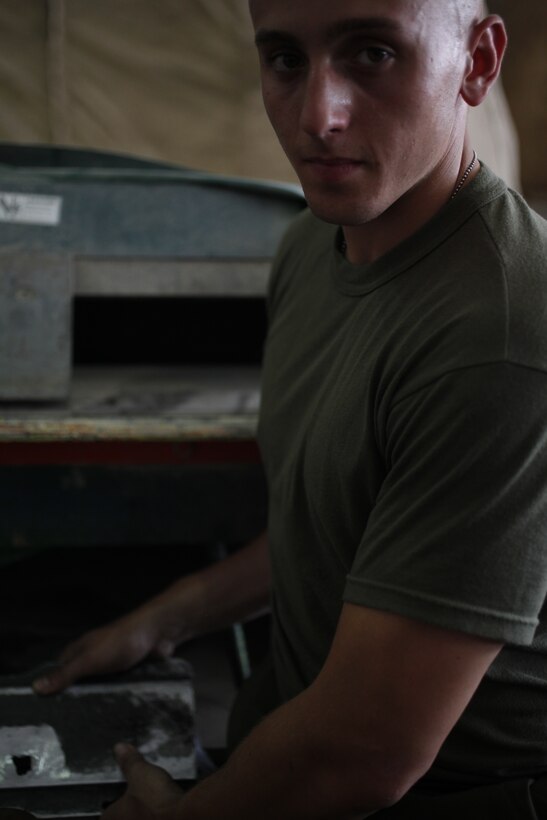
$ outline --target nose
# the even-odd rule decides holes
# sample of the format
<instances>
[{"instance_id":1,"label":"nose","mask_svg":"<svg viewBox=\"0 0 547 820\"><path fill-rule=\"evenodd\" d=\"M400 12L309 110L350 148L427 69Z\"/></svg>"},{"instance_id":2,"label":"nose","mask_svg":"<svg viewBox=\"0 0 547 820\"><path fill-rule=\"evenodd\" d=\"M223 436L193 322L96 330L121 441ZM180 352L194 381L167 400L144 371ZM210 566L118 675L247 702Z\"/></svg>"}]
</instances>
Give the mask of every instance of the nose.
<instances>
[{"instance_id":1,"label":"nose","mask_svg":"<svg viewBox=\"0 0 547 820\"><path fill-rule=\"evenodd\" d=\"M300 124L303 130L311 136L324 138L337 132L345 131L350 121L351 101L351 92L347 80L335 72L332 67L322 66L310 70L305 84L302 91L303 97L301 104Z\"/></svg>"}]
</instances>

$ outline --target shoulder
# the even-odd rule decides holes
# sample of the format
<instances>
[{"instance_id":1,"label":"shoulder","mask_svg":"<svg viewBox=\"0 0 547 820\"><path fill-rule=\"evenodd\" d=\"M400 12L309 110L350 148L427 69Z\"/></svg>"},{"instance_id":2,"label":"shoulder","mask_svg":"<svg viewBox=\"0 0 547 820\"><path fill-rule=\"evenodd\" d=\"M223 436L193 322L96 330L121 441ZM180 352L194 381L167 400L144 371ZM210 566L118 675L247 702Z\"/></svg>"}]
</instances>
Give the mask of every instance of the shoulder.
<instances>
[{"instance_id":1,"label":"shoulder","mask_svg":"<svg viewBox=\"0 0 547 820\"><path fill-rule=\"evenodd\" d=\"M480 210L481 217L493 240L502 255L513 259L530 254L536 255L538 251L547 247L547 222L531 208L520 194L510 189L506 189L504 193L483 205ZM513 244L514 238L519 240L518 247Z\"/></svg>"},{"instance_id":2,"label":"shoulder","mask_svg":"<svg viewBox=\"0 0 547 820\"><path fill-rule=\"evenodd\" d=\"M513 364L547 373L547 244L547 225L523 200L486 169L482 180L447 207L424 231L426 239L419 246L419 260L402 275L392 280L381 305L385 346L382 375L385 397L397 400L453 372L468 368L480 368L495 363ZM486 375L492 372L486 368L478 371ZM512 373L511 368L500 371L506 374Z\"/></svg>"},{"instance_id":3,"label":"shoulder","mask_svg":"<svg viewBox=\"0 0 547 820\"><path fill-rule=\"evenodd\" d=\"M547 334L545 324L547 312L547 222L530 208L520 195L509 190L505 195L491 202L480 211L480 218L496 256L491 265L499 271L505 291L506 308L507 360L547 370Z\"/></svg>"},{"instance_id":4,"label":"shoulder","mask_svg":"<svg viewBox=\"0 0 547 820\"><path fill-rule=\"evenodd\" d=\"M488 171L479 197L474 200L472 192L460 206L459 221L438 246L438 254L431 254L425 269L429 274L429 285L416 301L422 310L423 320L415 322L409 332L425 335L429 343L427 347L436 363L449 369L498 362L505 362L537 368L547 372L547 331L545 325L547 310L547 223L526 204L522 197L509 190Z\"/></svg>"}]
</instances>

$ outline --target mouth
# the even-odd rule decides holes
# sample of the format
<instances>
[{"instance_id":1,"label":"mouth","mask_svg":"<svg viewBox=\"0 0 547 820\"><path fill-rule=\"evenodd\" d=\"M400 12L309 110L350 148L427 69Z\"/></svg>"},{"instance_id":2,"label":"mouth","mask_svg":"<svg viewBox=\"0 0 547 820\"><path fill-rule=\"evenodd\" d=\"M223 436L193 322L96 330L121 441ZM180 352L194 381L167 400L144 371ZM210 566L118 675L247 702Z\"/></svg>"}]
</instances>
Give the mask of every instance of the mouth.
<instances>
[{"instance_id":1,"label":"mouth","mask_svg":"<svg viewBox=\"0 0 547 820\"><path fill-rule=\"evenodd\" d=\"M304 157L302 161L306 164L330 167L361 166L363 163L362 161L347 157L328 157L312 156L310 157Z\"/></svg>"},{"instance_id":2,"label":"mouth","mask_svg":"<svg viewBox=\"0 0 547 820\"><path fill-rule=\"evenodd\" d=\"M362 169L365 164L363 161L354 159L349 157L331 157L311 156L302 158L301 163L305 172L310 173L314 176L322 180L330 182L339 182L349 178Z\"/></svg>"}]
</instances>

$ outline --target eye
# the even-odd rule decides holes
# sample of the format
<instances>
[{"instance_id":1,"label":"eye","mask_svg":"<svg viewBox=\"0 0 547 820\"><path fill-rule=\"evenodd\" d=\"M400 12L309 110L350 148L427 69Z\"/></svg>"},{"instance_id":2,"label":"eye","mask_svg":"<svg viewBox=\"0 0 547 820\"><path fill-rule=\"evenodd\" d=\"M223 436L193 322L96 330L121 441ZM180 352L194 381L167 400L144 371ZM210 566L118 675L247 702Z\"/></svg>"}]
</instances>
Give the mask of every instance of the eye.
<instances>
[{"instance_id":1,"label":"eye","mask_svg":"<svg viewBox=\"0 0 547 820\"><path fill-rule=\"evenodd\" d=\"M301 68L304 62L302 56L298 52L286 50L287 51L279 51L271 55L268 59L268 63L273 70L278 73L287 73L295 71Z\"/></svg>"},{"instance_id":2,"label":"eye","mask_svg":"<svg viewBox=\"0 0 547 820\"><path fill-rule=\"evenodd\" d=\"M387 62L393 58L393 53L389 50L385 48L369 46L358 53L356 58L357 62L365 66L376 66Z\"/></svg>"}]
</instances>

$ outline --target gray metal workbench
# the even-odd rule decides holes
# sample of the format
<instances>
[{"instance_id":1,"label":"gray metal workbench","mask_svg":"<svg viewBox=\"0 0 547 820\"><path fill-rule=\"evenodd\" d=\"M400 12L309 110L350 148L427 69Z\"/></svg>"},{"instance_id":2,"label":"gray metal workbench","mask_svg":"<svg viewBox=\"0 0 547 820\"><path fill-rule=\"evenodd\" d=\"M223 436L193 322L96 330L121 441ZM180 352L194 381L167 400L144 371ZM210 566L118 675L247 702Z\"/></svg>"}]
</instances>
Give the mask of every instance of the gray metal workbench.
<instances>
[{"instance_id":1,"label":"gray metal workbench","mask_svg":"<svg viewBox=\"0 0 547 820\"><path fill-rule=\"evenodd\" d=\"M123 156L77 150L0 144L0 400L63 400L69 396L73 356L74 299L239 299L263 298L270 264L287 224L304 206L303 196L295 186L218 176Z\"/></svg>"},{"instance_id":2,"label":"gray metal workbench","mask_svg":"<svg viewBox=\"0 0 547 820\"><path fill-rule=\"evenodd\" d=\"M255 436L259 396L259 365L266 283L271 258L287 224L304 206L300 192L288 186L220 178L164 165L91 152L0 145L0 553L0 674L14 674L51 659L64 643L90 627L118 616L177 577L215 559L258 533L266 522L266 491ZM237 682L222 635L188 646L188 658L195 667L198 729L206 746L221 746L227 710ZM165 335L163 351L179 346L185 354L162 361L157 343ZM252 344L252 355L239 357L227 343L241 332L240 350ZM254 337L245 336L254 311L260 314ZM146 356L126 355L141 343ZM121 336L127 337L123 354L119 350ZM219 323L220 310L230 318Z\"/></svg>"},{"instance_id":3,"label":"gray metal workbench","mask_svg":"<svg viewBox=\"0 0 547 820\"><path fill-rule=\"evenodd\" d=\"M265 490L254 436L259 398L259 373L257 368L227 367L195 368L87 367L74 370L69 401L48 406L6 405L0 409L0 493L6 505L0 520L0 546L13 552L39 547L172 543L242 542L257 532L265 519Z\"/></svg>"}]
</instances>

